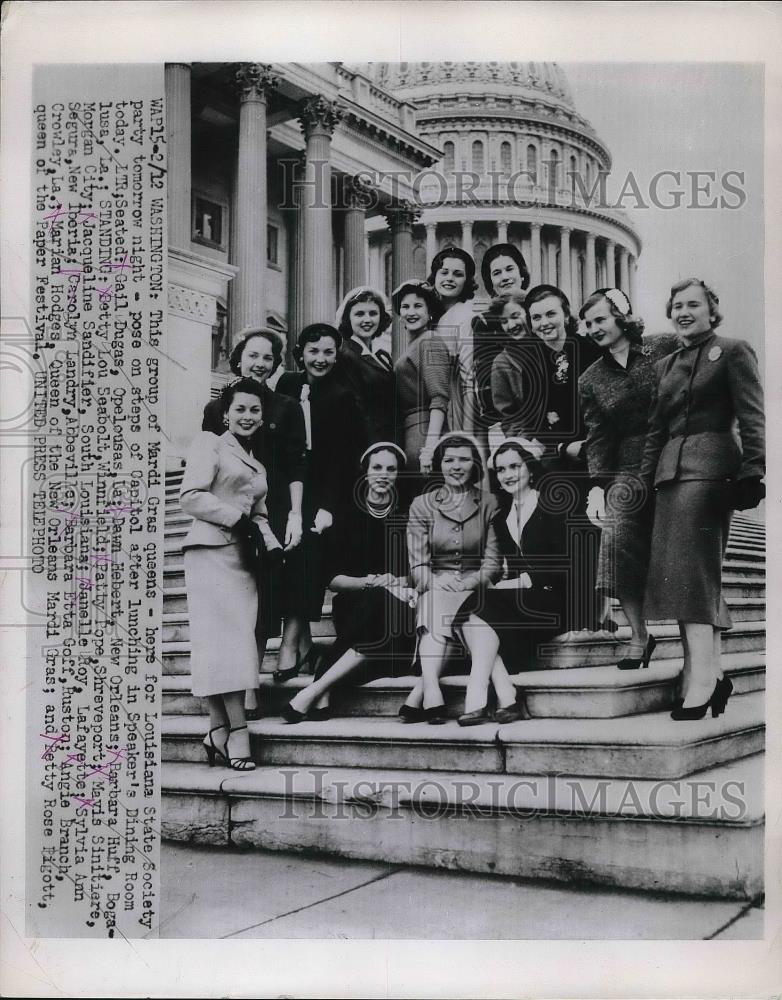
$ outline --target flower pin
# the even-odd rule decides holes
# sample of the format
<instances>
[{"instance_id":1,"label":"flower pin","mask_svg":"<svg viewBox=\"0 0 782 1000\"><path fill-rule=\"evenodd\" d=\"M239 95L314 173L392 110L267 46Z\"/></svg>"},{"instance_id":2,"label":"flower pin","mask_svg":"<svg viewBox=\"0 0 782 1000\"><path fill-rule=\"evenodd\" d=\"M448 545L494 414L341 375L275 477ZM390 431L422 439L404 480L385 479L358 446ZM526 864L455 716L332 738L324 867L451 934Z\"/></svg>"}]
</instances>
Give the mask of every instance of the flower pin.
<instances>
[{"instance_id":1,"label":"flower pin","mask_svg":"<svg viewBox=\"0 0 782 1000\"><path fill-rule=\"evenodd\" d=\"M549 411L546 415L547 423L551 426L555 425L560 419L559 414L555 411Z\"/></svg>"},{"instance_id":2,"label":"flower pin","mask_svg":"<svg viewBox=\"0 0 782 1000\"><path fill-rule=\"evenodd\" d=\"M722 354L722 348L718 345L714 345L708 354L708 359L713 362L718 360Z\"/></svg>"},{"instance_id":3,"label":"flower pin","mask_svg":"<svg viewBox=\"0 0 782 1000\"><path fill-rule=\"evenodd\" d=\"M651 346L647 344L641 348L641 352L643 356L648 357L651 355L652 351Z\"/></svg>"}]
</instances>

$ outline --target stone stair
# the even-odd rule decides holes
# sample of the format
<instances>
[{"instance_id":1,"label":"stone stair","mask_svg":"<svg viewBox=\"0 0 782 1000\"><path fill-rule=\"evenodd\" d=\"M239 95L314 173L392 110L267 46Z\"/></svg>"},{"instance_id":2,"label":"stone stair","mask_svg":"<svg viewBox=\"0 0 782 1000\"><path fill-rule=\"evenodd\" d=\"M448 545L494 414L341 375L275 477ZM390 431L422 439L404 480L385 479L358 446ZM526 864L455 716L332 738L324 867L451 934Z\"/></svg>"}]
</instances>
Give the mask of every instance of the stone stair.
<instances>
[{"instance_id":1,"label":"stone stair","mask_svg":"<svg viewBox=\"0 0 782 1000\"><path fill-rule=\"evenodd\" d=\"M453 720L440 727L400 724L395 715L416 678L383 679L333 693L331 721L286 725L279 710L310 677L275 685L267 673L274 669L279 640L269 640L260 687L266 717L249 725L256 772L241 774L207 766L200 743L207 728L206 703L189 692L189 630L181 546L189 521L177 502L181 473L168 473L166 488L166 552L164 572L163 785L163 836L191 842L342 854L347 857L747 899L762 892L765 647L765 527L745 514L734 518L722 579L735 626L723 638L723 665L736 690L722 718L675 724L668 715L682 654L676 623L651 623L658 645L648 670L623 673L614 668L629 630L618 605L613 609L620 631L573 642L553 642L543 651L538 669L514 676L532 718L518 723L461 729ZM466 675L455 672L442 680L450 718L463 711ZM322 620L313 630L318 643L334 637L329 595Z\"/></svg>"}]
</instances>

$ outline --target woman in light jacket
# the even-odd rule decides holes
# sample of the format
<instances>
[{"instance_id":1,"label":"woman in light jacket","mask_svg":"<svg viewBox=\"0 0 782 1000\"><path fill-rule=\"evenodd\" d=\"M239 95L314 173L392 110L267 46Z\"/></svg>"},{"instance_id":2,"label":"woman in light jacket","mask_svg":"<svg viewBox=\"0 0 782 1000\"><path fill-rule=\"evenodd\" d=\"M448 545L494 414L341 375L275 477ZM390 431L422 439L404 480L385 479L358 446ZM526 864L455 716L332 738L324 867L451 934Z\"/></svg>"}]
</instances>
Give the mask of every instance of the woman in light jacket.
<instances>
[{"instance_id":1,"label":"woman in light jacket","mask_svg":"<svg viewBox=\"0 0 782 1000\"><path fill-rule=\"evenodd\" d=\"M203 743L211 765L216 759L237 771L253 770L244 706L245 690L256 686L260 665L255 633L258 606L257 575L263 554L281 550L281 545L269 526L266 504L267 482L264 468L252 453L250 439L261 423L263 387L252 379L241 379L223 392L225 432L220 436L205 431L196 435L190 448L180 493L182 509L195 519L183 545L190 623L192 694L209 699L210 729Z\"/></svg>"}]
</instances>

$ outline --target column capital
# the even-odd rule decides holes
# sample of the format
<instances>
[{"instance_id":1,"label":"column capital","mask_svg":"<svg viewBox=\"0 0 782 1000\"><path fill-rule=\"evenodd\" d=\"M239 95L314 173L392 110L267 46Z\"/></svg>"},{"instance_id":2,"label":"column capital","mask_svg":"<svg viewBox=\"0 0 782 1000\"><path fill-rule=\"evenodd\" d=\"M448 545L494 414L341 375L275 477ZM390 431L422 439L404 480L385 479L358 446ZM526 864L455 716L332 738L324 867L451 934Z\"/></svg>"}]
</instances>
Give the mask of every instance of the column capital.
<instances>
[{"instance_id":1,"label":"column capital","mask_svg":"<svg viewBox=\"0 0 782 1000\"><path fill-rule=\"evenodd\" d=\"M321 95L315 95L302 102L299 113L299 121L306 139L315 134L331 136L344 114L344 110L340 104L328 100Z\"/></svg>"},{"instance_id":2,"label":"column capital","mask_svg":"<svg viewBox=\"0 0 782 1000\"><path fill-rule=\"evenodd\" d=\"M424 223L427 233L432 232L436 232L437 224L436 222L430 222L432 221Z\"/></svg>"},{"instance_id":3,"label":"column capital","mask_svg":"<svg viewBox=\"0 0 782 1000\"><path fill-rule=\"evenodd\" d=\"M542 223L534 221L533 220L530 224L532 232L533 231L540 231L542 227Z\"/></svg>"},{"instance_id":4,"label":"column capital","mask_svg":"<svg viewBox=\"0 0 782 1000\"><path fill-rule=\"evenodd\" d=\"M605 240L605 244L606 248L615 248L616 245L614 240L610 239L611 238L606 238Z\"/></svg>"},{"instance_id":5,"label":"column capital","mask_svg":"<svg viewBox=\"0 0 782 1000\"><path fill-rule=\"evenodd\" d=\"M567 226L562 224L559 228L561 233L564 234L571 235L573 231L572 227Z\"/></svg>"},{"instance_id":6,"label":"column capital","mask_svg":"<svg viewBox=\"0 0 782 1000\"><path fill-rule=\"evenodd\" d=\"M273 73L271 65L260 63L238 63L235 73L235 83L241 102L256 101L265 101L268 93L276 87L280 78Z\"/></svg>"},{"instance_id":7,"label":"column capital","mask_svg":"<svg viewBox=\"0 0 782 1000\"><path fill-rule=\"evenodd\" d=\"M596 238L595 233L588 231L586 233L586 240L587 244L591 244L594 245Z\"/></svg>"},{"instance_id":8,"label":"column capital","mask_svg":"<svg viewBox=\"0 0 782 1000\"><path fill-rule=\"evenodd\" d=\"M358 175L345 178L344 187L345 208L366 211L372 204L372 186L364 177Z\"/></svg>"},{"instance_id":9,"label":"column capital","mask_svg":"<svg viewBox=\"0 0 782 1000\"><path fill-rule=\"evenodd\" d=\"M382 211L388 224L392 231L410 228L418 219L420 215L419 209L413 204L409 202L402 202L388 206Z\"/></svg>"}]
</instances>

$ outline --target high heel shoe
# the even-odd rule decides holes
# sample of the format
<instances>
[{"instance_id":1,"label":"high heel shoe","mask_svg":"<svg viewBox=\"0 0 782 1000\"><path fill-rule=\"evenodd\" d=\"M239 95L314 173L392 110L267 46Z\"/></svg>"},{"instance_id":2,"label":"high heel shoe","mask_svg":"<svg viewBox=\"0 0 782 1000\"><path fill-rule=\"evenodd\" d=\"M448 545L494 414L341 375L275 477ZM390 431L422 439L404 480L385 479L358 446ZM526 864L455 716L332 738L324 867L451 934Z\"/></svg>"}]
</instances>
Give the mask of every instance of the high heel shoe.
<instances>
[{"instance_id":1,"label":"high heel shoe","mask_svg":"<svg viewBox=\"0 0 782 1000\"><path fill-rule=\"evenodd\" d=\"M298 676L302 669L306 665L312 660L320 655L320 651L313 643L305 656L297 660L297 662L293 667L281 670L279 669L275 670L272 676L275 683L283 683Z\"/></svg>"},{"instance_id":2,"label":"high heel shoe","mask_svg":"<svg viewBox=\"0 0 782 1000\"><path fill-rule=\"evenodd\" d=\"M236 757L230 756L228 745L231 733L247 729L245 725L229 729L228 736L226 743L226 759L229 767L235 771L246 772L255 770L256 765L251 757Z\"/></svg>"},{"instance_id":3,"label":"high heel shoe","mask_svg":"<svg viewBox=\"0 0 782 1000\"><path fill-rule=\"evenodd\" d=\"M621 670L631 670L648 667L651 656L656 646L656 641L653 635L649 635L647 641L644 651L641 657L635 658L629 657L621 659L617 664L617 668Z\"/></svg>"},{"instance_id":4,"label":"high heel shoe","mask_svg":"<svg viewBox=\"0 0 782 1000\"><path fill-rule=\"evenodd\" d=\"M724 710L725 705L732 689L732 685L729 680L730 688L724 696L724 702L722 698L726 687L723 683L725 679L717 682L711 695L706 702L698 706L686 707L682 704L676 705L671 712L670 716L673 721L692 721L704 718L710 707L713 718L718 717Z\"/></svg>"},{"instance_id":5,"label":"high heel shoe","mask_svg":"<svg viewBox=\"0 0 782 1000\"><path fill-rule=\"evenodd\" d=\"M281 713L282 717L290 724L296 724L304 721L307 717L307 712L303 713L293 708L291 704L289 703L282 707Z\"/></svg>"},{"instance_id":6,"label":"high heel shoe","mask_svg":"<svg viewBox=\"0 0 782 1000\"><path fill-rule=\"evenodd\" d=\"M464 713L457 718L457 724L461 727L468 727L480 725L491 722L492 720L487 704L479 709Z\"/></svg>"},{"instance_id":7,"label":"high heel shoe","mask_svg":"<svg viewBox=\"0 0 782 1000\"><path fill-rule=\"evenodd\" d=\"M221 729L226 729L226 725L220 725L213 728L208 732L207 736L209 743L202 743L210 767L215 766L215 762L228 766L229 762L225 752L218 749L214 743L213 733Z\"/></svg>"},{"instance_id":8,"label":"high heel shoe","mask_svg":"<svg viewBox=\"0 0 782 1000\"><path fill-rule=\"evenodd\" d=\"M731 680L726 677L722 677L717 683L712 699L712 717L716 718L723 714L726 708L727 702L733 691L733 685Z\"/></svg>"},{"instance_id":9,"label":"high heel shoe","mask_svg":"<svg viewBox=\"0 0 782 1000\"><path fill-rule=\"evenodd\" d=\"M423 709L426 721L431 725L441 725L447 723L447 713L445 704Z\"/></svg>"}]
</instances>

